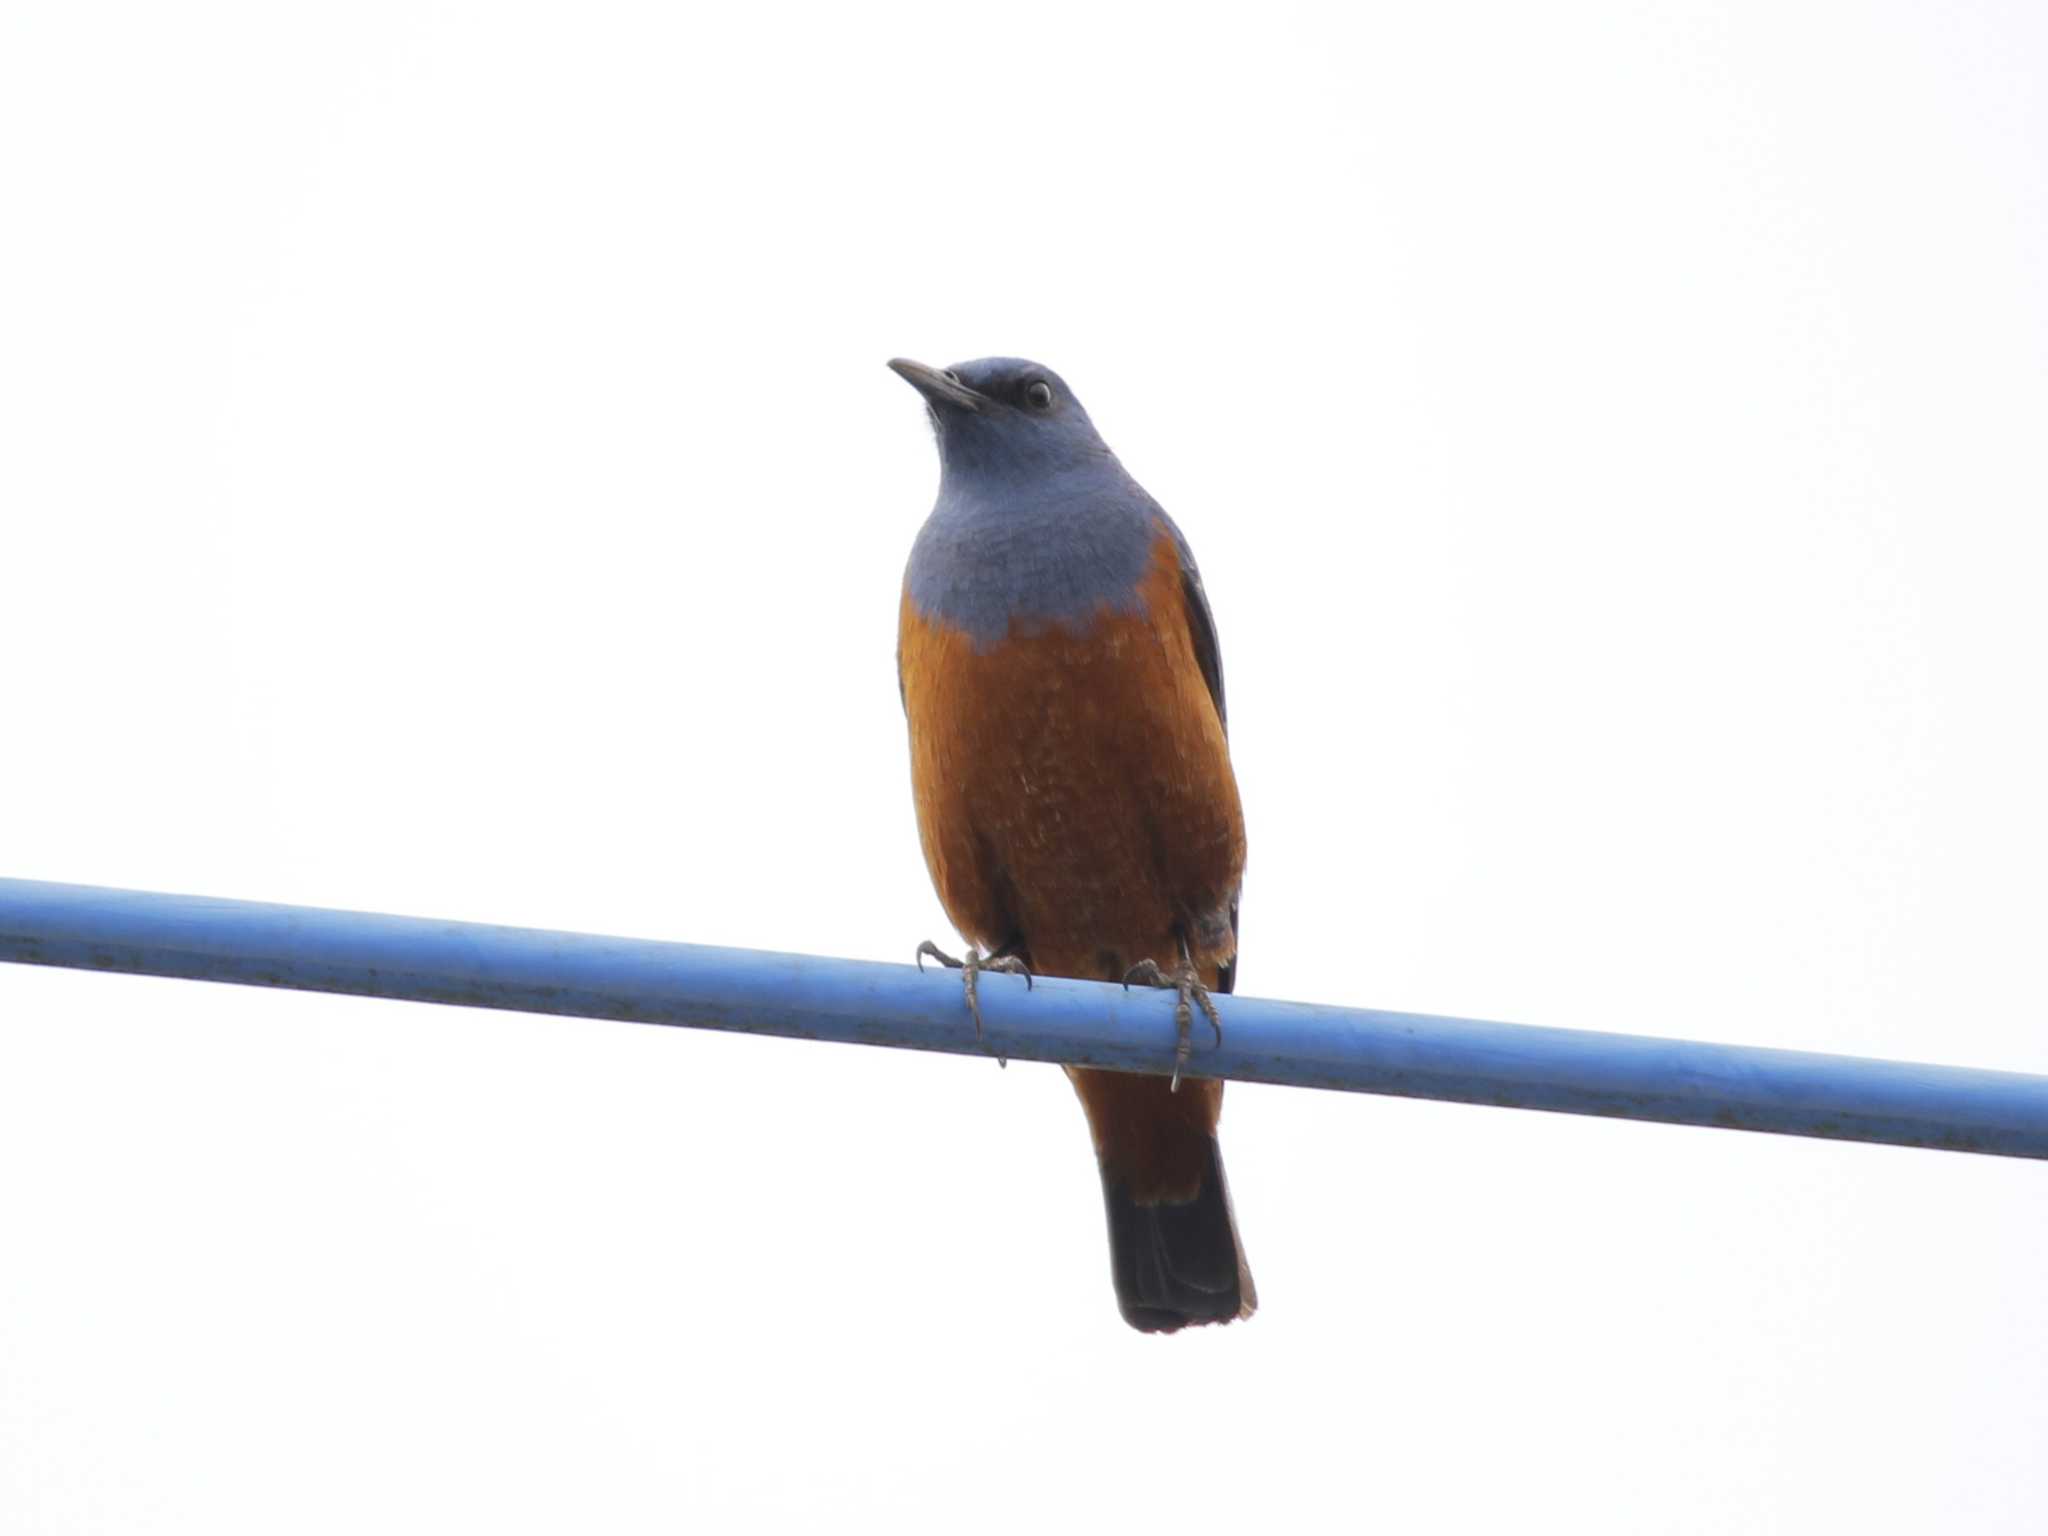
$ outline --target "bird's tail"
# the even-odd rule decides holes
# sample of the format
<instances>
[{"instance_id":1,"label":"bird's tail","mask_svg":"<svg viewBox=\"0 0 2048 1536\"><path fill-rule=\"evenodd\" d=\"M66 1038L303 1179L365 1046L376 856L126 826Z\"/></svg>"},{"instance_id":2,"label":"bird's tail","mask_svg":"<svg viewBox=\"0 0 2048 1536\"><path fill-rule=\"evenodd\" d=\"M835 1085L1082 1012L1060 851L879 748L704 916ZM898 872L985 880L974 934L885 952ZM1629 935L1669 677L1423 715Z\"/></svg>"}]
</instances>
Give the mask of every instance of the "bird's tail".
<instances>
[{"instance_id":1,"label":"bird's tail","mask_svg":"<svg viewBox=\"0 0 2048 1536\"><path fill-rule=\"evenodd\" d=\"M1256 1291L1242 1251L1216 1136L1205 1137L1205 1161L1199 1184L1189 1199L1142 1202L1132 1196L1130 1184L1104 1163L1102 1171L1114 1286L1121 1313L1131 1326L1144 1332L1172 1332L1186 1326L1230 1321L1250 1316L1257 1304Z\"/></svg>"}]
</instances>

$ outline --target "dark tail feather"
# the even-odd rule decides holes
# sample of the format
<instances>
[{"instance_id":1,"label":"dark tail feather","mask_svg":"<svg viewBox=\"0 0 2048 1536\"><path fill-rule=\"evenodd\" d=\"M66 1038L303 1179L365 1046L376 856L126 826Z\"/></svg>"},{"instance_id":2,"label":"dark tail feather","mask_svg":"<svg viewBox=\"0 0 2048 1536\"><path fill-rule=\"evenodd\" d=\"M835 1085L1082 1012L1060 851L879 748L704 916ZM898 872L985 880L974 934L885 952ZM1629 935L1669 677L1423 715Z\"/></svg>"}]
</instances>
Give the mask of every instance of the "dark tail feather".
<instances>
[{"instance_id":1,"label":"dark tail feather","mask_svg":"<svg viewBox=\"0 0 2048 1536\"><path fill-rule=\"evenodd\" d=\"M1216 1138L1207 1138L1206 1164L1199 1189L1191 1200L1180 1203L1138 1204L1123 1181L1102 1170L1114 1287L1124 1319L1141 1332L1173 1332L1185 1326L1224 1322L1249 1316L1256 1306L1256 1293L1242 1255Z\"/></svg>"}]
</instances>

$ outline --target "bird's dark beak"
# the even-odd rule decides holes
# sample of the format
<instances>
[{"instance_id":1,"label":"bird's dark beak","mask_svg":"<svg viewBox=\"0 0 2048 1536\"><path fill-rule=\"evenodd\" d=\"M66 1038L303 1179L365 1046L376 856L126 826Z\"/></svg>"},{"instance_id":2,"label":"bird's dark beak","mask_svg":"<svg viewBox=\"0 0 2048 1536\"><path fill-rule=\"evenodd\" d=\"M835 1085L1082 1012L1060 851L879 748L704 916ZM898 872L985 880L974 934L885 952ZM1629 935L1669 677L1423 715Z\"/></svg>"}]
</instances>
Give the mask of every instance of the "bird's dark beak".
<instances>
[{"instance_id":1,"label":"bird's dark beak","mask_svg":"<svg viewBox=\"0 0 2048 1536\"><path fill-rule=\"evenodd\" d=\"M984 398L945 373L918 362L900 357L889 360L888 367L913 386L933 405L947 404L969 411L980 411Z\"/></svg>"}]
</instances>

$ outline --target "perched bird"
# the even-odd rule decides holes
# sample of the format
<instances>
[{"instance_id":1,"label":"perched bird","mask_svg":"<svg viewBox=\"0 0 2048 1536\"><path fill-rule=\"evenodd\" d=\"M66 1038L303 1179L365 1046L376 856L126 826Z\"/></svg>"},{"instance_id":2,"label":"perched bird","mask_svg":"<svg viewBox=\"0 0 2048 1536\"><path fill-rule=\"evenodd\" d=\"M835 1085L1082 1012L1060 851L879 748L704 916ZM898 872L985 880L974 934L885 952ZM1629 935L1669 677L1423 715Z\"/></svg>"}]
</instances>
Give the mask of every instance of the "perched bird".
<instances>
[{"instance_id":1,"label":"perched bird","mask_svg":"<svg viewBox=\"0 0 2048 1536\"><path fill-rule=\"evenodd\" d=\"M927 400L942 463L938 497L910 555L900 609L898 680L908 722L914 795L923 853L945 912L971 947L958 962L928 943L919 951L961 968L977 1032L976 974L989 969L1170 986L1177 991L1178 1048L1174 1078L1068 1067L1087 1116L1101 1170L1117 1303L1132 1327L1155 1333L1249 1316L1256 1305L1215 1137L1223 1083L1181 1078L1196 1008L1221 1036L1210 993L1232 990L1246 834L1226 740L1223 676L1214 622L1191 551L1173 521L1121 466L1068 386L1048 368L1018 358L988 358L940 370L899 358L889 365Z\"/></svg>"}]
</instances>

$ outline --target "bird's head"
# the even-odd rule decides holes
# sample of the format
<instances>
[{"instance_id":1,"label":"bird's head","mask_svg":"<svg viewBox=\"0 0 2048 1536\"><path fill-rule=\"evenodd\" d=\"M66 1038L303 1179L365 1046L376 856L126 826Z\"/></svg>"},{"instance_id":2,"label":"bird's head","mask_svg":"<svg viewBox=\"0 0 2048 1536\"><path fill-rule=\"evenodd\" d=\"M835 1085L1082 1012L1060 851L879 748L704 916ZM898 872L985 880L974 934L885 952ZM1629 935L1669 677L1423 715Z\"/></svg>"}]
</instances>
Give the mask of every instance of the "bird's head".
<instances>
[{"instance_id":1,"label":"bird's head","mask_svg":"<svg viewBox=\"0 0 2048 1536\"><path fill-rule=\"evenodd\" d=\"M892 359L888 366L920 392L928 404L946 480L1017 479L1056 473L1093 462L1115 462L1077 398L1060 377L1040 364L1018 358L996 357L963 362L941 370L903 358Z\"/></svg>"}]
</instances>

